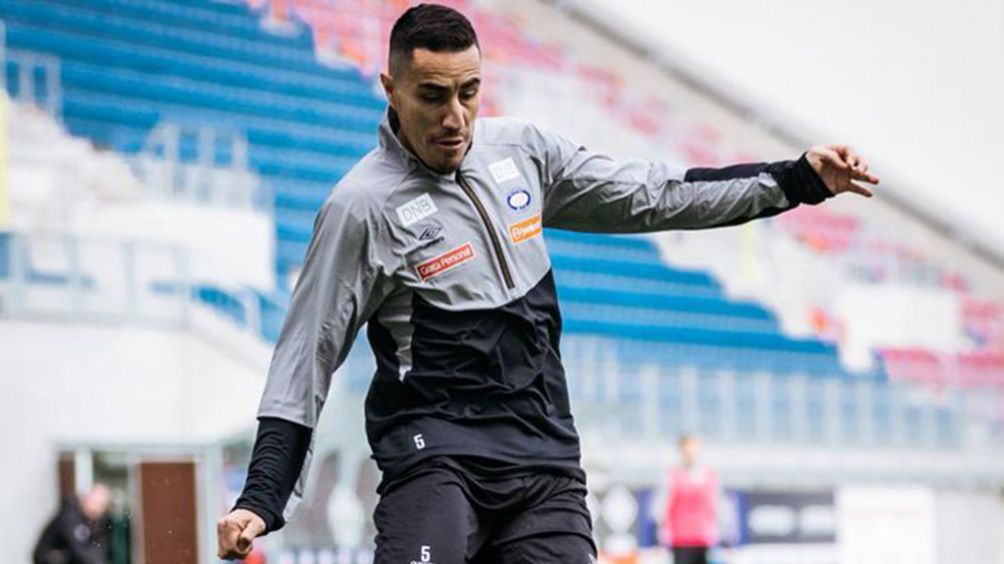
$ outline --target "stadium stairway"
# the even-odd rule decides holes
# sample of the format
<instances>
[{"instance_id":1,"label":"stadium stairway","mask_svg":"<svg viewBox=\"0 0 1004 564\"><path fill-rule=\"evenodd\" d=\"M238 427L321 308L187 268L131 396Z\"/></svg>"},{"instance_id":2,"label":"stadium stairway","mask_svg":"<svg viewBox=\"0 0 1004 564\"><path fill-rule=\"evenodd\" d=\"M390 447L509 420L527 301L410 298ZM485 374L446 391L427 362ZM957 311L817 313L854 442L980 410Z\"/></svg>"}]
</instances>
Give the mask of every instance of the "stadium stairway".
<instances>
[{"instance_id":1,"label":"stadium stairway","mask_svg":"<svg viewBox=\"0 0 1004 564\"><path fill-rule=\"evenodd\" d=\"M277 245L276 278L283 282L302 262L315 212L332 186L376 141L376 131L385 103L357 69L328 67L317 62L310 34L301 24L299 34L279 36L262 30L258 15L245 6L201 0L6 0L0 5L9 47L54 55L61 60L62 116L70 132L129 155L139 152L152 128L162 122L207 125L242 132L248 140L250 164L273 190ZM642 237L590 235L550 230L546 233L561 297L566 333L605 337L617 343L618 354L631 363L652 362L820 376L845 376L833 346L817 340L786 338L773 314L757 304L728 300L718 283L705 272L674 269L664 264L652 242ZM199 286L195 295L241 324L251 317L241 312L242 304L217 287ZM271 291L261 290L259 316L262 337L274 340L284 312ZM182 140L182 161L196 159L195 140ZM10 79L16 71L9 61L5 68Z\"/></svg>"}]
</instances>

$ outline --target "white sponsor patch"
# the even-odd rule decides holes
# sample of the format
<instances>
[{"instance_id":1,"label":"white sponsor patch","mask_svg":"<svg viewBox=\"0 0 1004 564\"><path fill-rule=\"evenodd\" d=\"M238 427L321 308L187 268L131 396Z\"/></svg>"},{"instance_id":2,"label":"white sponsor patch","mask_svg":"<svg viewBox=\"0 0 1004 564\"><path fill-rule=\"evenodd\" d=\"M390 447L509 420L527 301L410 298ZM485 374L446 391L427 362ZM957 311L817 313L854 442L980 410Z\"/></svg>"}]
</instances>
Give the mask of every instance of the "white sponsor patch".
<instances>
[{"instance_id":1,"label":"white sponsor patch","mask_svg":"<svg viewBox=\"0 0 1004 564\"><path fill-rule=\"evenodd\" d=\"M512 158L506 158L506 159L489 164L489 170L496 183L501 184L507 181L520 178L519 172Z\"/></svg>"},{"instance_id":2,"label":"white sponsor patch","mask_svg":"<svg viewBox=\"0 0 1004 564\"><path fill-rule=\"evenodd\" d=\"M422 194L422 195L396 208L397 214L403 225L407 227L416 222L435 213L438 209L428 194Z\"/></svg>"}]
</instances>

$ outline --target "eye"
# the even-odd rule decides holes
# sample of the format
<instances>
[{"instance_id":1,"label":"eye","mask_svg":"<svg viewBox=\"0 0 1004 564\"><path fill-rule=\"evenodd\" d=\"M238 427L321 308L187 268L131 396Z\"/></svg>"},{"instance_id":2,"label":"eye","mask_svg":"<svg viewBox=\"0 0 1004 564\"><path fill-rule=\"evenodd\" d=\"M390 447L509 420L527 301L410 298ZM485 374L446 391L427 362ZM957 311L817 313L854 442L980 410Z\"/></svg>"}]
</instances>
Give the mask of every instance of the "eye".
<instances>
[{"instance_id":1,"label":"eye","mask_svg":"<svg viewBox=\"0 0 1004 564\"><path fill-rule=\"evenodd\" d=\"M461 92L461 97L468 99L473 98L478 92L478 88L475 86L466 89Z\"/></svg>"}]
</instances>

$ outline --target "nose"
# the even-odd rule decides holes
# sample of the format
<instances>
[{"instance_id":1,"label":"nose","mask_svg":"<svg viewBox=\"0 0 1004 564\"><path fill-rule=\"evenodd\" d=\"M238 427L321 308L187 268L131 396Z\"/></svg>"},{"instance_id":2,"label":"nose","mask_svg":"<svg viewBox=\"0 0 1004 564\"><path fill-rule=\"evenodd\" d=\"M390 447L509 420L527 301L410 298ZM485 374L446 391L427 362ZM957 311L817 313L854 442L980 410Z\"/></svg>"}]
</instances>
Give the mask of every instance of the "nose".
<instances>
[{"instance_id":1,"label":"nose","mask_svg":"<svg viewBox=\"0 0 1004 564\"><path fill-rule=\"evenodd\" d=\"M464 122L464 107L457 96L451 99L446 113L443 118L442 127L449 131L459 131L463 128Z\"/></svg>"}]
</instances>

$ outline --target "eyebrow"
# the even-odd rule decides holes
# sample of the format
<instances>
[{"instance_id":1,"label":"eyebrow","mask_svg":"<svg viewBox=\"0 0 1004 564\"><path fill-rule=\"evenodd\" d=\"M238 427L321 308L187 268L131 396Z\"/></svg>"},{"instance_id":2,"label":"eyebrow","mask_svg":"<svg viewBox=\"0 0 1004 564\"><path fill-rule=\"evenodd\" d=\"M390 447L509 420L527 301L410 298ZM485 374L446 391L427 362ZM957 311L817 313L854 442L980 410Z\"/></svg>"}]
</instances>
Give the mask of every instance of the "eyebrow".
<instances>
[{"instance_id":1,"label":"eyebrow","mask_svg":"<svg viewBox=\"0 0 1004 564\"><path fill-rule=\"evenodd\" d=\"M450 87L437 83L425 82L427 83L422 83L418 85L418 89L419 88L437 91L448 91Z\"/></svg>"},{"instance_id":2,"label":"eyebrow","mask_svg":"<svg viewBox=\"0 0 1004 564\"><path fill-rule=\"evenodd\" d=\"M438 92L449 91L451 87L435 82L425 82L419 84L418 88L436 91ZM461 85L461 89L468 88L474 86L480 85L481 81L480 77L475 77L465 82Z\"/></svg>"}]
</instances>

